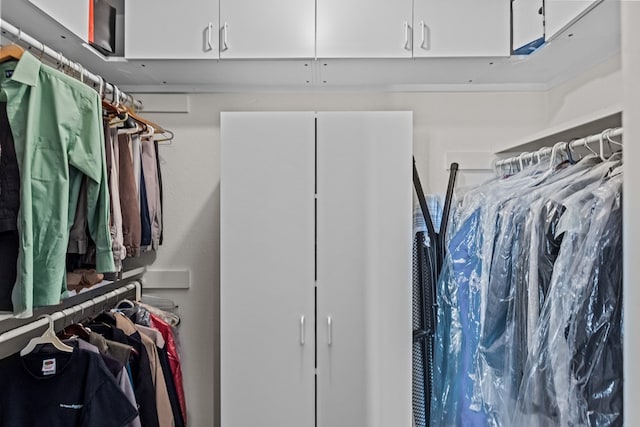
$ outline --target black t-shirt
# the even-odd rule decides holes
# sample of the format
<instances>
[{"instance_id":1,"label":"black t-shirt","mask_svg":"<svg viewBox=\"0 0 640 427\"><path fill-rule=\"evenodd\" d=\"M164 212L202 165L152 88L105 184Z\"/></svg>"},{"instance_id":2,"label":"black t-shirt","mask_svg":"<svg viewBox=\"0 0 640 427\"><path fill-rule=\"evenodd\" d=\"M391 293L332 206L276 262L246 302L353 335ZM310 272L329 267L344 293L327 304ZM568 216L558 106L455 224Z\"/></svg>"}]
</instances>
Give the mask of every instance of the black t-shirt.
<instances>
[{"instance_id":1,"label":"black t-shirt","mask_svg":"<svg viewBox=\"0 0 640 427\"><path fill-rule=\"evenodd\" d=\"M0 426L7 427L117 427L126 425L136 417L137 413L110 373L99 355L83 350L75 349L70 353L60 352L48 345L23 357L17 354L0 361L0 381L3 391L0 395Z\"/></svg>"}]
</instances>

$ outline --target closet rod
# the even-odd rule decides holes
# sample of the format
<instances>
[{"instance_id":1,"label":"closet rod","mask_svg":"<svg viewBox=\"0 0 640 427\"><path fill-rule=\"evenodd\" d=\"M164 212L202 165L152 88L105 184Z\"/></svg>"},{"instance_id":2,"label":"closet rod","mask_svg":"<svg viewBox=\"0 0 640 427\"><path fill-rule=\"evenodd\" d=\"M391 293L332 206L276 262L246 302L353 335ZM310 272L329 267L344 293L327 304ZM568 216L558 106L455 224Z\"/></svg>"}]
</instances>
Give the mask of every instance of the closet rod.
<instances>
[{"instance_id":1,"label":"closet rod","mask_svg":"<svg viewBox=\"0 0 640 427\"><path fill-rule=\"evenodd\" d=\"M22 42L35 49L41 52L48 57L51 61L72 69L82 76L80 80L86 82L90 81L94 88L104 85L103 89L103 93L116 94L121 99L128 100L134 108L142 109L142 102L133 98L134 97L121 91L113 84L107 82L100 76L92 73L78 63L74 62L63 56L61 52L56 51L29 35L25 33L20 29L7 22L3 19L0 19L0 30L9 34L16 38L18 43Z\"/></svg>"},{"instance_id":2,"label":"closet rod","mask_svg":"<svg viewBox=\"0 0 640 427\"><path fill-rule=\"evenodd\" d=\"M581 147L588 147L589 144L596 143L608 142L607 137L611 138L615 137L622 136L623 132L622 126L617 128L607 129L600 133L574 140L568 143L560 142L555 145L564 144L570 149ZM517 162L530 161L539 156L542 157L553 153L553 147L544 147L534 152L526 152L514 157L498 160L494 166L497 169L503 166Z\"/></svg>"},{"instance_id":3,"label":"closet rod","mask_svg":"<svg viewBox=\"0 0 640 427\"><path fill-rule=\"evenodd\" d=\"M126 298L127 295L136 298L140 293L140 282L132 282L132 283L73 306L50 314L51 317L54 322L58 320L72 316L77 313L81 313L89 316L93 308L101 306L103 307L113 301ZM32 322L10 330L0 335L0 347L5 343L19 337L24 336L38 329L49 325L49 320L46 318L41 318Z\"/></svg>"}]
</instances>

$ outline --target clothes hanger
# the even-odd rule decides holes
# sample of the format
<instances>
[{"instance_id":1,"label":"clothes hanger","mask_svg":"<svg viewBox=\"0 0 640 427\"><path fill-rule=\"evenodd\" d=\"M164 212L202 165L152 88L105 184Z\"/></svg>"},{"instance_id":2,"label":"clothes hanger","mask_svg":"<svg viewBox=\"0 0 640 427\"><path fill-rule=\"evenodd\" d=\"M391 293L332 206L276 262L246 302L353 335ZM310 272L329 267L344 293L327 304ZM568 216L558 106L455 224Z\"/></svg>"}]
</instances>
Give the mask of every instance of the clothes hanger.
<instances>
[{"instance_id":1,"label":"clothes hanger","mask_svg":"<svg viewBox=\"0 0 640 427\"><path fill-rule=\"evenodd\" d=\"M48 328L46 330L41 336L32 338L24 348L20 352L20 356L24 356L31 353L40 345L50 344L58 351L69 353L73 351L73 348L65 344L56 336L54 328L54 319L49 315L44 315L39 318L47 318L49 322Z\"/></svg>"},{"instance_id":2,"label":"clothes hanger","mask_svg":"<svg viewBox=\"0 0 640 427\"><path fill-rule=\"evenodd\" d=\"M101 94L102 100L102 105L105 110L114 115L118 115L128 113L127 109L120 105L119 100L120 96L120 92L116 85L112 85L113 88L111 94L111 98L110 102L106 99L106 95ZM107 86L104 84L104 80L100 76L101 86Z\"/></svg>"},{"instance_id":3,"label":"clothes hanger","mask_svg":"<svg viewBox=\"0 0 640 427\"><path fill-rule=\"evenodd\" d=\"M565 149L567 154L568 160L572 165L576 163L575 159L573 157L573 153L571 145L571 143L567 141Z\"/></svg>"},{"instance_id":4,"label":"clothes hanger","mask_svg":"<svg viewBox=\"0 0 640 427\"><path fill-rule=\"evenodd\" d=\"M167 135L160 138L155 139L154 138L155 142L161 143L159 142L167 142L167 143L162 145L171 145L174 137L174 133L168 129L164 129L162 133L160 134L165 135Z\"/></svg>"},{"instance_id":5,"label":"clothes hanger","mask_svg":"<svg viewBox=\"0 0 640 427\"><path fill-rule=\"evenodd\" d=\"M153 126L147 124L146 129L147 127L146 132L141 133L140 136L142 138L151 137L152 138L156 131Z\"/></svg>"},{"instance_id":6,"label":"clothes hanger","mask_svg":"<svg viewBox=\"0 0 640 427\"><path fill-rule=\"evenodd\" d=\"M583 145L586 149L594 155L594 156L599 158L599 154L591 148L589 144L585 138Z\"/></svg>"},{"instance_id":7,"label":"clothes hanger","mask_svg":"<svg viewBox=\"0 0 640 427\"><path fill-rule=\"evenodd\" d=\"M122 309L132 309L136 307L136 304L133 302L127 299L125 299L121 301L113 308L117 310Z\"/></svg>"},{"instance_id":8,"label":"clothes hanger","mask_svg":"<svg viewBox=\"0 0 640 427\"><path fill-rule=\"evenodd\" d=\"M611 144L618 145L616 146L623 147L623 143L621 141L617 141L611 138L611 133L613 133L614 129L606 129L603 133L606 138L608 142L609 149L612 154L608 158L609 160L618 153L622 154L621 150L617 152L612 148Z\"/></svg>"},{"instance_id":9,"label":"clothes hanger","mask_svg":"<svg viewBox=\"0 0 640 427\"><path fill-rule=\"evenodd\" d=\"M121 127L123 126L118 126L124 124L129 118L129 117L128 113L124 113L116 114L112 116L111 120L109 122L109 126L112 127Z\"/></svg>"},{"instance_id":10,"label":"clothes hanger","mask_svg":"<svg viewBox=\"0 0 640 427\"><path fill-rule=\"evenodd\" d=\"M558 161L558 153L563 145L566 144L564 141L557 143L553 145L551 153L550 164L549 166L551 171L555 170L555 169L558 164L557 159Z\"/></svg>"},{"instance_id":11,"label":"clothes hanger","mask_svg":"<svg viewBox=\"0 0 640 427\"><path fill-rule=\"evenodd\" d=\"M10 60L20 60L24 51L24 49L14 44L9 45L0 47L0 63L9 61Z\"/></svg>"},{"instance_id":12,"label":"clothes hanger","mask_svg":"<svg viewBox=\"0 0 640 427\"><path fill-rule=\"evenodd\" d=\"M604 155L604 139L605 139L604 135L605 131L601 132L603 133L600 133L598 143L599 141L599 157L603 162L606 161L606 157Z\"/></svg>"},{"instance_id":13,"label":"clothes hanger","mask_svg":"<svg viewBox=\"0 0 640 427\"><path fill-rule=\"evenodd\" d=\"M522 152L517 158L519 167L519 171L523 171L524 169L524 164L523 159L526 154L529 154L526 152Z\"/></svg>"},{"instance_id":14,"label":"clothes hanger","mask_svg":"<svg viewBox=\"0 0 640 427\"><path fill-rule=\"evenodd\" d=\"M11 60L20 60L24 52L23 48L14 43L4 46L0 46L0 63L2 63ZM21 41L22 33L19 29L18 38L18 42Z\"/></svg>"},{"instance_id":15,"label":"clothes hanger","mask_svg":"<svg viewBox=\"0 0 640 427\"><path fill-rule=\"evenodd\" d=\"M87 341L89 340L90 334L91 331L83 325L79 323L74 323L67 326L63 329L62 333L66 337L71 337L75 336Z\"/></svg>"},{"instance_id":16,"label":"clothes hanger","mask_svg":"<svg viewBox=\"0 0 640 427\"><path fill-rule=\"evenodd\" d=\"M613 139L612 139L611 135L614 131L616 129L607 129L606 131L605 129L606 135L606 137L609 142L620 146L623 146L623 144L621 141L617 141Z\"/></svg>"}]
</instances>

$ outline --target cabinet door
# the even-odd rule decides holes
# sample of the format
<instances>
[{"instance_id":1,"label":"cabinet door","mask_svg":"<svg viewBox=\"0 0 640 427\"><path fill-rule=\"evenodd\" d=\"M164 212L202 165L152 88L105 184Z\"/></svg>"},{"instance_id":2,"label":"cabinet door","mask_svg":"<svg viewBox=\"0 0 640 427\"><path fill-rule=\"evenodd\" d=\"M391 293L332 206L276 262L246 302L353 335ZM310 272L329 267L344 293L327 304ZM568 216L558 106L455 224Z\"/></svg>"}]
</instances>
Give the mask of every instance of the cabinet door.
<instances>
[{"instance_id":1,"label":"cabinet door","mask_svg":"<svg viewBox=\"0 0 640 427\"><path fill-rule=\"evenodd\" d=\"M310 113L222 113L221 118L221 297L221 425L228 427L262 426L267 427L297 426L314 427L314 173L314 115Z\"/></svg>"},{"instance_id":2,"label":"cabinet door","mask_svg":"<svg viewBox=\"0 0 640 427\"><path fill-rule=\"evenodd\" d=\"M220 25L221 29L220 52L221 58L313 58L315 54L315 0L220 0Z\"/></svg>"},{"instance_id":3,"label":"cabinet door","mask_svg":"<svg viewBox=\"0 0 640 427\"><path fill-rule=\"evenodd\" d=\"M510 24L510 0L414 0L414 46L413 51L414 57L444 57L459 56L463 57L500 56L509 56L511 47Z\"/></svg>"},{"instance_id":4,"label":"cabinet door","mask_svg":"<svg viewBox=\"0 0 640 427\"><path fill-rule=\"evenodd\" d=\"M187 0L180 2L168 0L126 0L125 5L125 57L133 59L185 59L218 58L218 2L214 0Z\"/></svg>"},{"instance_id":5,"label":"cabinet door","mask_svg":"<svg viewBox=\"0 0 640 427\"><path fill-rule=\"evenodd\" d=\"M318 113L317 152L318 171L317 208L317 289L318 427L382 427L411 425L411 299L412 117L410 112L350 112L346 113Z\"/></svg>"},{"instance_id":6,"label":"cabinet door","mask_svg":"<svg viewBox=\"0 0 640 427\"><path fill-rule=\"evenodd\" d=\"M551 40L561 31L578 19L603 0L545 0L545 36L546 40Z\"/></svg>"},{"instance_id":7,"label":"cabinet door","mask_svg":"<svg viewBox=\"0 0 640 427\"><path fill-rule=\"evenodd\" d=\"M317 0L317 22L316 45L317 56L321 58L392 58L411 57L412 5L412 0Z\"/></svg>"},{"instance_id":8,"label":"cabinet door","mask_svg":"<svg viewBox=\"0 0 640 427\"><path fill-rule=\"evenodd\" d=\"M533 42L544 40L544 25L543 0L514 0L512 3L512 27L513 25L512 46L513 50L517 52L521 48L528 46ZM527 53L526 49L518 53Z\"/></svg>"}]
</instances>

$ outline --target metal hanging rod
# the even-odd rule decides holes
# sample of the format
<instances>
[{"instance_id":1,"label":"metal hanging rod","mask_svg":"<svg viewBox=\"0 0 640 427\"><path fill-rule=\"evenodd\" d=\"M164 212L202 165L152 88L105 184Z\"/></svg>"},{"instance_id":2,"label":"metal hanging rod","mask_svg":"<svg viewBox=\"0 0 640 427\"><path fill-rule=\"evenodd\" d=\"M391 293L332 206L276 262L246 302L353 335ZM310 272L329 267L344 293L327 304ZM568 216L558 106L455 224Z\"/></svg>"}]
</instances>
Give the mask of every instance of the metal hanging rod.
<instances>
[{"instance_id":1,"label":"metal hanging rod","mask_svg":"<svg viewBox=\"0 0 640 427\"><path fill-rule=\"evenodd\" d=\"M92 317L104 311L107 306L112 305L126 298L139 298L141 286L139 282L133 282L126 285L81 303L50 314L48 318L41 318L32 322L23 325L0 334L0 359L7 357L19 351L26 343L30 339L42 332L41 329L49 325L49 318L55 323L57 321L68 318L74 318L76 314L80 313L83 317Z\"/></svg>"},{"instance_id":2,"label":"metal hanging rod","mask_svg":"<svg viewBox=\"0 0 640 427\"><path fill-rule=\"evenodd\" d=\"M107 82L100 76L92 73L83 67L81 64L74 62L63 56L61 52L56 51L4 20L0 18L0 30L14 37L16 44L26 44L29 48L33 48L41 52L42 56L46 56L50 61L74 71L80 75L80 80L86 83L91 82L93 88L102 88L101 97L109 93L117 104L118 101L129 102L132 107L142 109L142 102L133 98L133 96L125 93L118 89L116 85Z\"/></svg>"},{"instance_id":3,"label":"metal hanging rod","mask_svg":"<svg viewBox=\"0 0 640 427\"><path fill-rule=\"evenodd\" d=\"M557 149L562 149L569 150L580 147L584 147L593 152L588 144L598 143L601 156L605 148L603 146L605 142L613 142L620 145L623 145L616 141L612 141L610 138L618 137L623 135L623 127L604 130L600 133L567 142L559 142L552 147L545 147L533 152L525 152L517 156L499 160L493 165L497 171L500 167L508 165L515 165L519 164L521 168L525 162L530 162L536 159L540 159L549 155L553 155Z\"/></svg>"}]
</instances>

